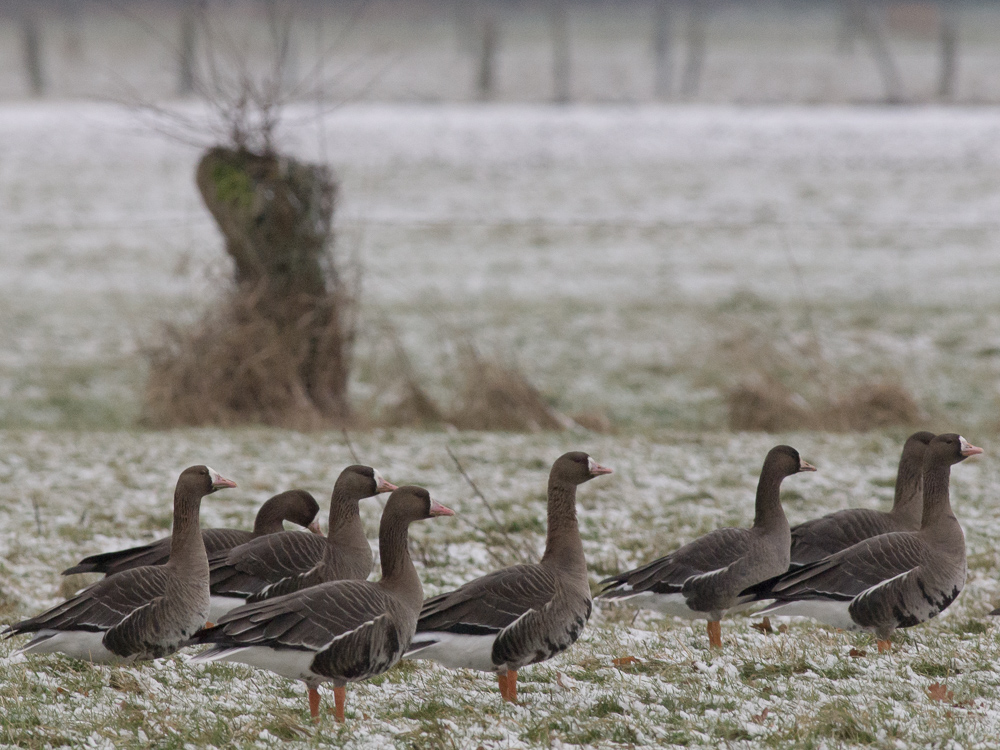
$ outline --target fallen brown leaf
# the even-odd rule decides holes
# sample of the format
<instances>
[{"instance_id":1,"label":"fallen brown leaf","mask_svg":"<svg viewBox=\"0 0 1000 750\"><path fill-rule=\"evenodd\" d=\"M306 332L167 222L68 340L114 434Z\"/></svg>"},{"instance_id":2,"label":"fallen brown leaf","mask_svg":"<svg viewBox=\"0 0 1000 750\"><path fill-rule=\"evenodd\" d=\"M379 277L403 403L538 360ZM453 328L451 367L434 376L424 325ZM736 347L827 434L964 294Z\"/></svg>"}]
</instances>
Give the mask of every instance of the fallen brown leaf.
<instances>
[{"instance_id":1,"label":"fallen brown leaf","mask_svg":"<svg viewBox=\"0 0 1000 750\"><path fill-rule=\"evenodd\" d=\"M638 663L640 660L633 656L627 656L623 657L612 658L613 664L619 667L626 666Z\"/></svg>"},{"instance_id":2,"label":"fallen brown leaf","mask_svg":"<svg viewBox=\"0 0 1000 750\"><path fill-rule=\"evenodd\" d=\"M927 688L927 692L931 700L943 702L951 702L954 697L954 692L948 689L946 685L938 683L934 683Z\"/></svg>"},{"instance_id":3,"label":"fallen brown leaf","mask_svg":"<svg viewBox=\"0 0 1000 750\"><path fill-rule=\"evenodd\" d=\"M760 623L751 623L751 627L758 631L762 633L768 634L772 634L775 632L771 625L769 617L764 617Z\"/></svg>"},{"instance_id":4,"label":"fallen brown leaf","mask_svg":"<svg viewBox=\"0 0 1000 750\"><path fill-rule=\"evenodd\" d=\"M851 648L849 652L849 656L853 658L859 658L867 656L867 651L854 648Z\"/></svg>"},{"instance_id":5,"label":"fallen brown leaf","mask_svg":"<svg viewBox=\"0 0 1000 750\"><path fill-rule=\"evenodd\" d=\"M753 722L758 724L762 724L767 717L769 713L769 709L765 708L761 714L751 717Z\"/></svg>"}]
</instances>

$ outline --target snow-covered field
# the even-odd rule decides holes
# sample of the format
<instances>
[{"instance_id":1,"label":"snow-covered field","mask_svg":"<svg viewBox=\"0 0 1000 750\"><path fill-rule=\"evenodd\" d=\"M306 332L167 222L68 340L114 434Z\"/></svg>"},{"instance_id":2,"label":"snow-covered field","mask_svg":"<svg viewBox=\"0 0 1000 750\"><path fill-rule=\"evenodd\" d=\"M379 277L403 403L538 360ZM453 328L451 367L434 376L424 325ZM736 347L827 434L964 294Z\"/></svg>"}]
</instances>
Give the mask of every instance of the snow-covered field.
<instances>
[{"instance_id":1,"label":"snow-covered field","mask_svg":"<svg viewBox=\"0 0 1000 750\"><path fill-rule=\"evenodd\" d=\"M703 625L599 607L580 641L555 661L521 670L520 707L504 706L489 675L451 671L420 662L348 689L348 721L343 729L328 720L316 731L309 721L303 687L271 675L236 666L189 667L184 655L136 668L98 668L59 657L8 657L16 644L0 643L0 742L24 747L274 746L291 739L304 746L516 748L571 745L729 747L993 747L1000 727L1000 653L994 625L984 616L1000 593L995 540L1000 536L993 495L998 480L995 457L987 455L953 469L952 500L969 536L970 578L964 593L940 619L898 635L894 653L877 656L870 638L795 621L785 633L759 634L744 617L723 621L724 652L709 654ZM566 449L584 448L616 474L587 483L579 492L580 521L593 580L667 551L715 526L750 523L758 464L776 439L765 435L681 434L658 440L576 434L535 436L394 432L354 435L355 452L395 482L420 482L458 515L414 525L411 546L428 595L493 568L483 538L499 530L539 551L543 542L544 490L549 463ZM339 468L353 459L341 435L251 430L126 433L7 432L0 465L0 620L9 621L55 603L85 578L64 583L57 573L83 555L166 534L173 481L183 466L204 460L241 485L205 499L205 524L249 527L256 505L277 490L299 485L326 499ZM786 479L782 498L793 523L846 505L887 506L900 442L888 436L784 435L820 472ZM449 445L503 522L498 530L482 501L474 497L446 453ZM380 501L362 505L364 522L374 538ZM954 694L944 702L932 700L927 689L938 683ZM638 663L616 668L613 658L636 656Z\"/></svg>"},{"instance_id":2,"label":"snow-covered field","mask_svg":"<svg viewBox=\"0 0 1000 750\"><path fill-rule=\"evenodd\" d=\"M895 376L916 395L931 429L958 430L988 454L954 468L953 499L970 541L970 584L944 618L903 634L895 654L876 656L868 639L801 623L767 637L741 618L724 623L725 653L708 654L702 628L622 610L598 611L579 644L555 661L523 671L522 707L501 706L493 679L418 664L349 690L349 724L311 729L301 686L234 666L188 669L182 656L134 669L98 669L55 657L6 659L16 644L0 644L0 741L16 745L164 746L335 742L365 746L535 747L565 744L731 746L993 747L1000 730L996 637L984 615L1000 597L995 446L1000 359L1000 112L993 109L441 106L367 105L341 108L319 123L309 108L293 114L286 143L305 158L327 157L342 177L338 248L362 261L365 291L354 393L360 406L386 389L395 375L384 325L395 328L430 390L443 396L454 343L467 335L483 349L513 359L565 413L604 412L618 432L523 436L391 430L352 434L359 455L394 481L422 483L460 515L419 525L413 544L428 594L459 583L494 566L484 544L494 525L446 455L450 445L490 500L513 539L541 545L545 477L550 462L566 449L586 449L617 472L580 490L581 514L593 580L662 553L718 525L749 523L756 472L768 447L788 441L821 471L788 479L784 499L793 523L843 506L887 504L902 434L740 436L725 432L724 391L738 376L717 353L726 340L763 335L785 351L808 350L847 374ZM297 434L270 430L145 432L134 429L144 375L142 348L162 323L193 317L227 275L220 241L192 186L196 149L149 133L130 113L98 104L28 103L0 106L0 622L22 617L58 601L84 580L62 581L57 572L84 555L167 533L172 484L183 467L204 461L241 484L206 501L205 524L248 527L257 504L275 491L300 485L325 498L339 469L352 460L341 434ZM925 691L938 682L955 694L933 702ZM369 504L364 519L374 537L379 504ZM619 668L611 660L628 654L641 662Z\"/></svg>"},{"instance_id":3,"label":"snow-covered field","mask_svg":"<svg viewBox=\"0 0 1000 750\"><path fill-rule=\"evenodd\" d=\"M752 336L863 378L890 375L912 391L931 421L956 430L995 429L1000 363L1000 288L994 282L1000 268L1000 112L992 109L903 109L675 107L373 106L345 107L319 122L308 109L291 114L285 141L303 157L326 157L340 172L343 188L338 214L339 252L364 264L364 307L353 393L359 405L392 385L395 361L383 326L395 327L427 388L444 399L455 343L467 336L484 350L515 360L557 407L571 414L598 410L626 429L717 429L725 423L724 392L738 376L718 354L725 344ZM6 425L111 428L131 425L138 411L144 372L142 350L164 321L184 321L209 300L227 273L221 242L192 185L198 150L153 134L131 114L105 105L13 104L0 109L0 229L0 417Z\"/></svg>"}]
</instances>

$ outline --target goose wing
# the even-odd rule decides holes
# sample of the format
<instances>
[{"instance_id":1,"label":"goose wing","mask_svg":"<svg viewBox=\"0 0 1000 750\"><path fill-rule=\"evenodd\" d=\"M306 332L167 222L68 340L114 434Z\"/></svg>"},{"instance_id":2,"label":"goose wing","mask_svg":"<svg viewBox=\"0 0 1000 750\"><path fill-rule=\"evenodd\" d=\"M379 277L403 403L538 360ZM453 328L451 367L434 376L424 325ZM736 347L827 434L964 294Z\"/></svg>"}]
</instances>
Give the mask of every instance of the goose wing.
<instances>
[{"instance_id":1,"label":"goose wing","mask_svg":"<svg viewBox=\"0 0 1000 750\"><path fill-rule=\"evenodd\" d=\"M553 600L557 587L555 574L539 565L518 565L494 572L465 584L454 591L442 594L425 601L417 625L417 632L440 631L469 635L486 635L499 633L530 611L540 610Z\"/></svg>"},{"instance_id":2,"label":"goose wing","mask_svg":"<svg viewBox=\"0 0 1000 750\"><path fill-rule=\"evenodd\" d=\"M247 597L258 593L271 584L286 578L305 573L321 561L327 542L326 537L298 532L280 532L253 539L230 550L210 557L210 587L213 595Z\"/></svg>"},{"instance_id":3,"label":"goose wing","mask_svg":"<svg viewBox=\"0 0 1000 750\"><path fill-rule=\"evenodd\" d=\"M701 579L691 583L692 590L717 585L721 577L736 575L736 568L731 566L749 551L752 541L749 529L726 528L713 531L688 543L672 553L637 568L606 579L600 583L607 585L598 596L605 598L627 597L644 592L663 594L681 593L686 582L696 577Z\"/></svg>"},{"instance_id":4,"label":"goose wing","mask_svg":"<svg viewBox=\"0 0 1000 750\"><path fill-rule=\"evenodd\" d=\"M903 528L890 514L870 509L847 509L805 522L792 528L791 560L793 564L803 564L817 561L869 538L892 532L916 530Z\"/></svg>"},{"instance_id":5,"label":"goose wing","mask_svg":"<svg viewBox=\"0 0 1000 750\"><path fill-rule=\"evenodd\" d=\"M782 577L772 588L771 595L780 602L801 599L827 599L848 601L886 581L913 571L927 560L929 549L915 532L895 532L870 538L815 563L809 564Z\"/></svg>"},{"instance_id":6,"label":"goose wing","mask_svg":"<svg viewBox=\"0 0 1000 750\"><path fill-rule=\"evenodd\" d=\"M224 615L214 627L201 630L195 635L193 642L210 643L229 648L251 646L318 651L372 623L395 606L395 601L376 584L363 581L338 581L327 583L284 596L239 607Z\"/></svg>"},{"instance_id":7,"label":"goose wing","mask_svg":"<svg viewBox=\"0 0 1000 750\"><path fill-rule=\"evenodd\" d=\"M132 612L162 597L165 590L168 574L164 566L150 566L127 570L99 581L62 603L34 617L11 625L5 635L12 635L43 630L73 630L106 631L114 627Z\"/></svg>"}]
</instances>

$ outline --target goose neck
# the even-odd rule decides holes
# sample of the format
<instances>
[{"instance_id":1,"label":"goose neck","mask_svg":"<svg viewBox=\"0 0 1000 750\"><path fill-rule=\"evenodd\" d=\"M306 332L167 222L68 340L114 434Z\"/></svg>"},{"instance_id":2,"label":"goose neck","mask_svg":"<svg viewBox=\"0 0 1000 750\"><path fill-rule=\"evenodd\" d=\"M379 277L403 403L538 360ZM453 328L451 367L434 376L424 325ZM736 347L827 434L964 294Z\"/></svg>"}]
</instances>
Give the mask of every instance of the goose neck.
<instances>
[{"instance_id":1,"label":"goose neck","mask_svg":"<svg viewBox=\"0 0 1000 750\"><path fill-rule=\"evenodd\" d=\"M942 519L955 518L950 503L950 465L929 464L923 472L923 507L921 523L921 531L928 531L932 530L941 523Z\"/></svg>"},{"instance_id":2,"label":"goose neck","mask_svg":"<svg viewBox=\"0 0 1000 750\"><path fill-rule=\"evenodd\" d=\"M553 565L579 573L586 577L586 567L576 508L576 485L550 478L548 489L546 545L544 554L541 561L542 565Z\"/></svg>"},{"instance_id":3,"label":"goose neck","mask_svg":"<svg viewBox=\"0 0 1000 750\"><path fill-rule=\"evenodd\" d=\"M770 529L783 527L788 528L788 523L780 501L780 486L786 475L773 466L765 464L758 482L755 501L755 507L754 528L761 528Z\"/></svg>"},{"instance_id":4,"label":"goose neck","mask_svg":"<svg viewBox=\"0 0 1000 750\"><path fill-rule=\"evenodd\" d=\"M331 503L328 529L328 548L370 549L360 516L359 500L340 497L335 493Z\"/></svg>"},{"instance_id":5,"label":"goose neck","mask_svg":"<svg viewBox=\"0 0 1000 750\"><path fill-rule=\"evenodd\" d=\"M169 562L175 568L204 568L207 576L208 561L200 527L200 511L201 497L188 497L175 495L173 510L173 525L171 535L170 555Z\"/></svg>"},{"instance_id":6,"label":"goose neck","mask_svg":"<svg viewBox=\"0 0 1000 750\"><path fill-rule=\"evenodd\" d=\"M379 541L379 549L382 572L380 586L400 597L415 612L419 611L423 598L423 590L408 549L408 524L396 519L389 519L380 526Z\"/></svg>"},{"instance_id":7,"label":"goose neck","mask_svg":"<svg viewBox=\"0 0 1000 750\"><path fill-rule=\"evenodd\" d=\"M897 476L893 505L890 514L908 526L914 528L920 527L923 509L923 480L921 471L917 467L907 466L901 466Z\"/></svg>"}]
</instances>

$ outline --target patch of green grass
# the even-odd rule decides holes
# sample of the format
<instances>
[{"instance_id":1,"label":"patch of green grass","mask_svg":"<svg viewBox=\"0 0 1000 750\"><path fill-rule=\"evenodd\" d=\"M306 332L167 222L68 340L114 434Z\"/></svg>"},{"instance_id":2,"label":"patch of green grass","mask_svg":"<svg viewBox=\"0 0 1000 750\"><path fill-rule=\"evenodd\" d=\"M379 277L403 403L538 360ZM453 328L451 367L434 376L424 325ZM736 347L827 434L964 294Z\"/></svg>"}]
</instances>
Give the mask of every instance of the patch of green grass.
<instances>
[{"instance_id":1,"label":"patch of green grass","mask_svg":"<svg viewBox=\"0 0 1000 750\"><path fill-rule=\"evenodd\" d=\"M925 659L920 659L911 663L910 667L915 673L925 677L944 678L960 673L960 670L955 669L953 665L932 662Z\"/></svg>"},{"instance_id":2,"label":"patch of green grass","mask_svg":"<svg viewBox=\"0 0 1000 750\"><path fill-rule=\"evenodd\" d=\"M827 679L834 680L852 679L861 674L860 670L846 660L842 660L829 667L818 667L814 665L810 665L810 670Z\"/></svg>"},{"instance_id":3,"label":"patch of green grass","mask_svg":"<svg viewBox=\"0 0 1000 750\"><path fill-rule=\"evenodd\" d=\"M601 696L590 710L590 715L596 718L602 718L614 714L624 714L625 710L615 698L610 696Z\"/></svg>"},{"instance_id":4,"label":"patch of green grass","mask_svg":"<svg viewBox=\"0 0 1000 750\"><path fill-rule=\"evenodd\" d=\"M768 663L746 662L740 667L739 674L743 680L750 682L760 679L765 679L776 676L787 677L809 671L810 667L803 656L790 663Z\"/></svg>"},{"instance_id":5,"label":"patch of green grass","mask_svg":"<svg viewBox=\"0 0 1000 750\"><path fill-rule=\"evenodd\" d=\"M983 635L989 632L991 628L990 623L984 620L968 619L956 624L952 627L952 631L959 634Z\"/></svg>"},{"instance_id":6,"label":"patch of green grass","mask_svg":"<svg viewBox=\"0 0 1000 750\"><path fill-rule=\"evenodd\" d=\"M446 718L451 718L456 712L455 708L433 698L425 700L421 700L417 703L409 705L403 710L402 715L404 718L416 720L423 722L437 722L441 719Z\"/></svg>"}]
</instances>

